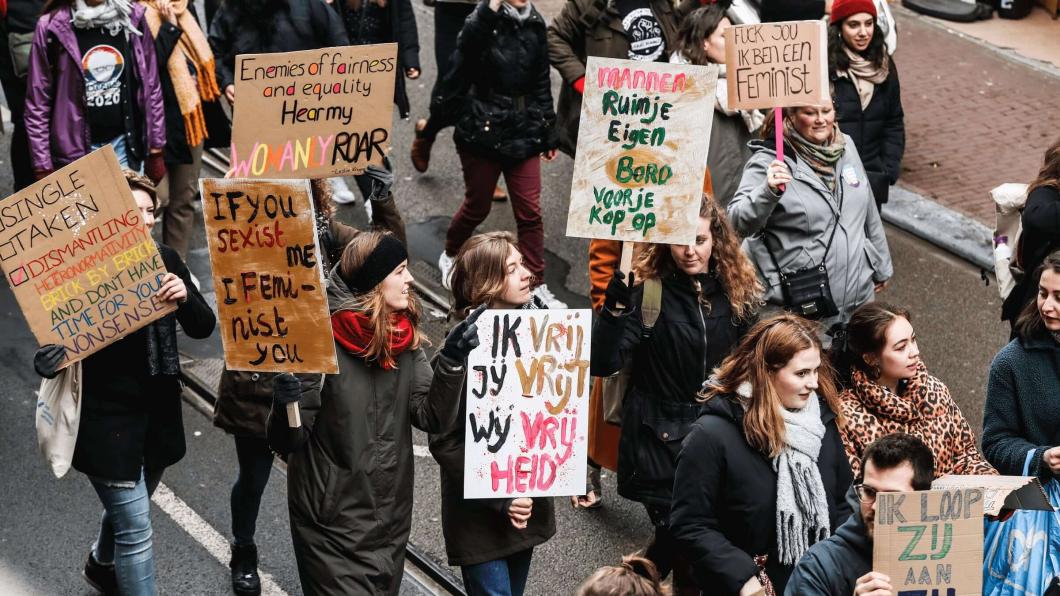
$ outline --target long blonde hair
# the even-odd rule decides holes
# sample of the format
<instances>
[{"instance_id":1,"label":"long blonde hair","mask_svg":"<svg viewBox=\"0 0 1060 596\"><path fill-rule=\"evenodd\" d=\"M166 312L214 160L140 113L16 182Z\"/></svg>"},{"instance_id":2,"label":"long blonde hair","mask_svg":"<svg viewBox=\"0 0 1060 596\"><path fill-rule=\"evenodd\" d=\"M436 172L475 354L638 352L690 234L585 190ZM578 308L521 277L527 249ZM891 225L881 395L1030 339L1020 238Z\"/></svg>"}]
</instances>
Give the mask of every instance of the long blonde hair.
<instances>
[{"instance_id":1,"label":"long blonde hair","mask_svg":"<svg viewBox=\"0 0 1060 596\"><path fill-rule=\"evenodd\" d=\"M394 331L393 318L397 313L390 310L385 301L380 285L364 293L353 293L352 298L339 308L360 313L368 318L373 334L372 338L366 350L360 355L369 361L375 361L396 367L396 362L392 354L389 339ZM368 258L384 236L390 234L378 231L366 231L360 233L349 242L342 254L339 264L339 273L343 278L348 279L363 266ZM418 301L410 287L408 307L402 312L410 319L413 337L409 350L418 349L426 340L420 329L421 310Z\"/></svg>"},{"instance_id":2,"label":"long blonde hair","mask_svg":"<svg viewBox=\"0 0 1060 596\"><path fill-rule=\"evenodd\" d=\"M450 280L451 284L452 300L450 315L454 320L462 320L475 308L482 304L490 304L503 294L507 276L506 261L512 248L517 249L515 239L509 232L489 232L476 235L467 240L455 258Z\"/></svg>"},{"instance_id":3,"label":"long blonde hair","mask_svg":"<svg viewBox=\"0 0 1060 596\"><path fill-rule=\"evenodd\" d=\"M753 265L740 246L740 240L723 211L719 209L715 200L710 194L704 192L698 217L709 219L712 241L711 265L716 269L718 277L737 319L749 320L762 305L764 290ZM652 244L637 257L633 270L638 280L657 279L677 270L668 244Z\"/></svg>"},{"instance_id":4,"label":"long blonde hair","mask_svg":"<svg viewBox=\"0 0 1060 596\"><path fill-rule=\"evenodd\" d=\"M842 427L843 421L833 374L820 340L816 324L792 314L782 314L759 322L752 327L733 351L715 371L701 397L701 401L708 401L720 395L736 395L746 409L743 424L744 435L751 446L769 457L777 457L786 444L785 427L781 414L782 404L773 384L773 375L785 366L800 351L816 347L821 357L817 394L823 398L837 417L837 424ZM750 384L750 397L741 394L741 385Z\"/></svg>"}]
</instances>

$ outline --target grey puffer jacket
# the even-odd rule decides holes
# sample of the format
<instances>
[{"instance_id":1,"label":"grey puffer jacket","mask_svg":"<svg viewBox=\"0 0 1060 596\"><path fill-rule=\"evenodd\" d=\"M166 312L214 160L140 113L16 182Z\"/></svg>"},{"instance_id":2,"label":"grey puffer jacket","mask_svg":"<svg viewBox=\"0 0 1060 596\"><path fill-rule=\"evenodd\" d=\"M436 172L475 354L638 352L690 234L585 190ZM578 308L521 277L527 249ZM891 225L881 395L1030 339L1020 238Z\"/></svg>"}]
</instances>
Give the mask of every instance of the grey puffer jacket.
<instances>
[{"instance_id":1,"label":"grey puffer jacket","mask_svg":"<svg viewBox=\"0 0 1060 596\"><path fill-rule=\"evenodd\" d=\"M788 144L785 149L785 161L792 173L793 180L781 195L773 193L766 183L767 166L777 157L772 142L752 141L749 145L754 153L746 164L738 190L727 208L728 215L737 232L745 238L743 246L754 263L766 289L766 303L779 308L784 305L779 273L764 243L766 238L783 273L790 273L825 262L831 291L840 314L820 321L826 328L837 322L848 320L852 311L873 299L875 283L891 279L893 266L881 219L876 207L868 179L853 141L845 134L846 152L836 165L837 190L833 194L806 162L800 159ZM839 226L826 256L825 250L837 218Z\"/></svg>"},{"instance_id":2,"label":"grey puffer jacket","mask_svg":"<svg viewBox=\"0 0 1060 596\"><path fill-rule=\"evenodd\" d=\"M320 392L302 396L300 405L303 427L290 429L285 409L271 411L268 433L271 448L288 456L288 503L292 536L302 590L307 595L394 595L399 594L406 546L411 527L414 469L411 426L433 433L447 432L457 423L464 366L440 355L433 372L422 347L405 351L396 357L397 368L387 370L336 346L339 374L326 376ZM334 270L327 290L332 315L350 302L350 290Z\"/></svg>"}]
</instances>

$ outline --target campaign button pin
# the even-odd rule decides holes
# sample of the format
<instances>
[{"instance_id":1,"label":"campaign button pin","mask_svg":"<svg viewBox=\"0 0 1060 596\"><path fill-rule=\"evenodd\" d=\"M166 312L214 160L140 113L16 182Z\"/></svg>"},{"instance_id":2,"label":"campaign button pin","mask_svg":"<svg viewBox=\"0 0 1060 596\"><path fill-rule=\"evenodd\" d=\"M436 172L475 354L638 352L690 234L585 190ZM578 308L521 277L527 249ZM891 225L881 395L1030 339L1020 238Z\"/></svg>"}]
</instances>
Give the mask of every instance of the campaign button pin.
<instances>
[{"instance_id":1,"label":"campaign button pin","mask_svg":"<svg viewBox=\"0 0 1060 596\"><path fill-rule=\"evenodd\" d=\"M851 186L855 187L855 188L860 186L860 181L855 170L851 166L847 166L843 171L843 177L845 182Z\"/></svg>"}]
</instances>

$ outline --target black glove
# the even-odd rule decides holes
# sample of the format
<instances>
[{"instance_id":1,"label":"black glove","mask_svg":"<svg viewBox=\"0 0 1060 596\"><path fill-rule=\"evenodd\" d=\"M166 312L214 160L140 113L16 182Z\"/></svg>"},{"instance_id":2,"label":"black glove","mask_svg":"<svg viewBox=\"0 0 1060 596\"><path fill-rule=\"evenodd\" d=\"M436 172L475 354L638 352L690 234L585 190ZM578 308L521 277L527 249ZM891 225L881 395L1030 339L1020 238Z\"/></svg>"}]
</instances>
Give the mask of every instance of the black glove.
<instances>
[{"instance_id":1,"label":"black glove","mask_svg":"<svg viewBox=\"0 0 1060 596\"><path fill-rule=\"evenodd\" d=\"M51 344L47 344L36 351L34 358L34 368L38 375L44 378L51 379L57 376L60 365L66 357L66 349L64 345Z\"/></svg>"},{"instance_id":2,"label":"black glove","mask_svg":"<svg viewBox=\"0 0 1060 596\"><path fill-rule=\"evenodd\" d=\"M479 345L478 329L475 323L477 319L486 308L485 303L473 311L450 331L441 350L442 355L454 361L463 363L468 357L471 351Z\"/></svg>"},{"instance_id":3,"label":"black glove","mask_svg":"<svg viewBox=\"0 0 1060 596\"><path fill-rule=\"evenodd\" d=\"M284 407L288 404L298 402L301 395L301 382L297 377L290 373L283 373L273 378L273 399L275 406Z\"/></svg>"},{"instance_id":4,"label":"black glove","mask_svg":"<svg viewBox=\"0 0 1060 596\"><path fill-rule=\"evenodd\" d=\"M395 178L393 172L389 170L386 166L388 162L384 160L384 167L369 165L363 173L355 177L356 182L366 200L383 200L387 198L394 183Z\"/></svg>"},{"instance_id":5,"label":"black glove","mask_svg":"<svg viewBox=\"0 0 1060 596\"><path fill-rule=\"evenodd\" d=\"M624 282L625 276L621 270L616 269L605 291L604 309L614 314L622 314L632 309L632 288L635 278L635 274L631 271L629 275L629 283Z\"/></svg>"}]
</instances>

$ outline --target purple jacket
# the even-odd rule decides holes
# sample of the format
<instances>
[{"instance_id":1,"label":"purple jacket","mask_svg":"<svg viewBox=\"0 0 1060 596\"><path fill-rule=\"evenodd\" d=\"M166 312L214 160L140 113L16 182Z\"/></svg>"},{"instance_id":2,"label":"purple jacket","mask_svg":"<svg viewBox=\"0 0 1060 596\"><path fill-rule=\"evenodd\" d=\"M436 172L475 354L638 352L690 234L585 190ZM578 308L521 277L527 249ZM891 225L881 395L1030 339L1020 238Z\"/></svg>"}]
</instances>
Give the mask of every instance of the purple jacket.
<instances>
[{"instance_id":1,"label":"purple jacket","mask_svg":"<svg viewBox=\"0 0 1060 596\"><path fill-rule=\"evenodd\" d=\"M90 148L90 133L85 116L84 77L81 66L82 55L73 28L70 7L64 7L41 17L37 23L32 45L25 106L25 123L34 170L52 171L86 155ZM131 22L143 35L131 34L129 45L133 54L134 80L138 83L135 98L140 112L146 121L140 124L147 134L143 147L145 153L152 148L163 148L166 142L164 109L154 42L145 19L143 6L134 3ZM49 52L49 43L56 43L55 47Z\"/></svg>"}]
</instances>

